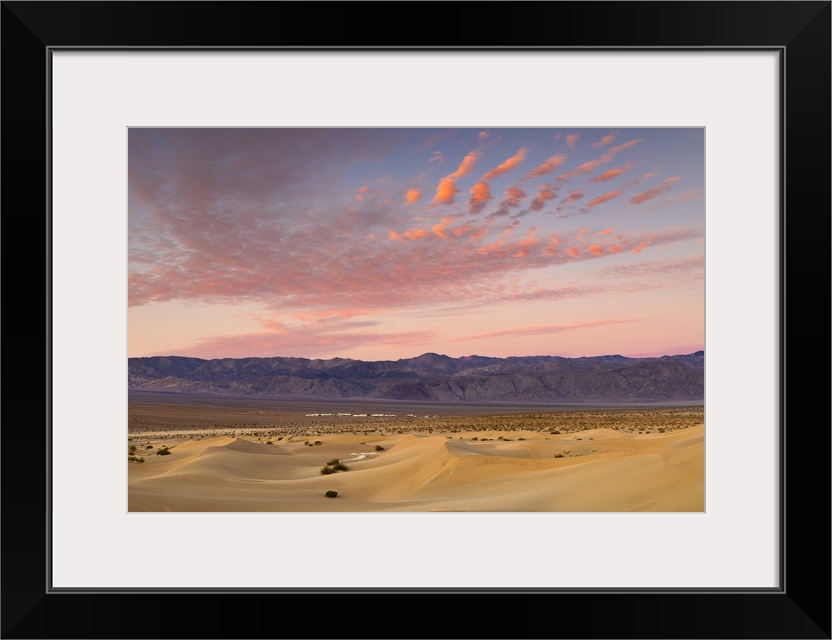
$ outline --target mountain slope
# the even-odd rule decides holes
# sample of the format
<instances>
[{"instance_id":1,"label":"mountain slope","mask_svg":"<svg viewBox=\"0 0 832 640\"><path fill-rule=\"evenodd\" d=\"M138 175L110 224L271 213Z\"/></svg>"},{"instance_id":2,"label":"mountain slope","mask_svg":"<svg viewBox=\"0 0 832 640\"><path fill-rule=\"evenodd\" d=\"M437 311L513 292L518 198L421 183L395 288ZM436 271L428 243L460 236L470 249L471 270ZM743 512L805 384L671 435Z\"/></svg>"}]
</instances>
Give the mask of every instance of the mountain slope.
<instances>
[{"instance_id":1,"label":"mountain slope","mask_svg":"<svg viewBox=\"0 0 832 640\"><path fill-rule=\"evenodd\" d=\"M130 389L195 393L318 398L377 398L397 400L541 402L545 403L699 401L704 398L704 351L691 354L653 358L629 358L617 355L579 358L544 356L497 358L470 356L455 358L431 353L396 361L364 361L340 358L326 360L282 357L202 360L197 358L163 356L128 359L128 384Z\"/></svg>"}]
</instances>

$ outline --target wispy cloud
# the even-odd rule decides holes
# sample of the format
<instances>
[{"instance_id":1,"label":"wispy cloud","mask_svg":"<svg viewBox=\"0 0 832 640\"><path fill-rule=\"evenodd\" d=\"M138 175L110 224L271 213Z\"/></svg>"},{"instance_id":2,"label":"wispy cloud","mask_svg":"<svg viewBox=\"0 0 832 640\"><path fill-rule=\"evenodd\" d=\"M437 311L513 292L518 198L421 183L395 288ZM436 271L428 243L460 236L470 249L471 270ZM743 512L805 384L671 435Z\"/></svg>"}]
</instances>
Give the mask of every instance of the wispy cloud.
<instances>
[{"instance_id":1,"label":"wispy cloud","mask_svg":"<svg viewBox=\"0 0 832 640\"><path fill-rule=\"evenodd\" d=\"M604 136L599 140L595 142L590 145L594 148L600 148L608 145L612 143L616 138L617 132L612 132L609 134Z\"/></svg>"},{"instance_id":2,"label":"wispy cloud","mask_svg":"<svg viewBox=\"0 0 832 640\"><path fill-rule=\"evenodd\" d=\"M566 159L566 155L560 154L561 155L556 155L549 158L547 160L530 171L524 176L524 179L538 178L558 168Z\"/></svg>"},{"instance_id":3,"label":"wispy cloud","mask_svg":"<svg viewBox=\"0 0 832 640\"><path fill-rule=\"evenodd\" d=\"M547 202L557 197L557 191L553 188L551 184L547 184L539 186L538 194L529 206L529 211L533 212L542 210L546 203Z\"/></svg>"},{"instance_id":4,"label":"wispy cloud","mask_svg":"<svg viewBox=\"0 0 832 640\"><path fill-rule=\"evenodd\" d=\"M521 202L526 198L526 194L520 187L510 187L506 189L505 193L507 197L502 201L497 210L490 214L489 214L488 218L492 219L496 217L507 215L511 209L519 207Z\"/></svg>"},{"instance_id":5,"label":"wispy cloud","mask_svg":"<svg viewBox=\"0 0 832 640\"><path fill-rule=\"evenodd\" d=\"M491 199L492 195L488 183L482 180L474 184L470 191L472 195L469 201L469 209L470 213L475 214L480 213L482 210Z\"/></svg>"},{"instance_id":6,"label":"wispy cloud","mask_svg":"<svg viewBox=\"0 0 832 640\"><path fill-rule=\"evenodd\" d=\"M586 204L589 207L593 207L606 202L619 196L624 192L620 189L615 191L607 193L597 197Z\"/></svg>"},{"instance_id":7,"label":"wispy cloud","mask_svg":"<svg viewBox=\"0 0 832 640\"><path fill-rule=\"evenodd\" d=\"M566 137L566 142L567 148L574 148L578 139L580 138L581 133L575 132L577 133L567 134Z\"/></svg>"},{"instance_id":8,"label":"wispy cloud","mask_svg":"<svg viewBox=\"0 0 832 640\"><path fill-rule=\"evenodd\" d=\"M477 162L478 158L477 153L473 152L464 157L457 170L441 179L437 187L437 190L433 200L438 203L445 204L451 204L455 201L455 196L459 191L456 186L456 181L461 177L468 175L473 169Z\"/></svg>"},{"instance_id":9,"label":"wispy cloud","mask_svg":"<svg viewBox=\"0 0 832 640\"><path fill-rule=\"evenodd\" d=\"M616 177L629 170L634 166L632 161L626 164L609 170L592 178L592 182L598 183L608 181Z\"/></svg>"},{"instance_id":10,"label":"wispy cloud","mask_svg":"<svg viewBox=\"0 0 832 640\"><path fill-rule=\"evenodd\" d=\"M658 186L643 192L633 197L628 201L632 204L641 204L671 189L672 183L681 180L681 177L670 177L663 180Z\"/></svg>"},{"instance_id":11,"label":"wispy cloud","mask_svg":"<svg viewBox=\"0 0 832 640\"><path fill-rule=\"evenodd\" d=\"M525 160L527 152L527 148L521 148L515 155L509 158L483 175L481 179L485 181L490 181L510 171L515 168Z\"/></svg>"},{"instance_id":12,"label":"wispy cloud","mask_svg":"<svg viewBox=\"0 0 832 640\"><path fill-rule=\"evenodd\" d=\"M460 337L447 341L449 342L489 339L492 338L518 336L540 335L587 329L616 324L636 322L641 321L641 318L625 318L621 319L611 319L569 324L542 326L531 326L497 331Z\"/></svg>"}]
</instances>

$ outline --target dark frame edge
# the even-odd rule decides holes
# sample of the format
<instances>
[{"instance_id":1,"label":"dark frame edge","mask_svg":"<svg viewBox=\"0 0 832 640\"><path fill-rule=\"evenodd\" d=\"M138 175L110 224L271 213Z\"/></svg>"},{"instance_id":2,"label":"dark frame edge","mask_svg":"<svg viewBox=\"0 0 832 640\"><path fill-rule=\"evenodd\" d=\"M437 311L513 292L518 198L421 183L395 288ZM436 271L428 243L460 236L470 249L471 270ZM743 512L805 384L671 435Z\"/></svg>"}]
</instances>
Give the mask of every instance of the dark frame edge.
<instances>
[{"instance_id":1,"label":"dark frame edge","mask_svg":"<svg viewBox=\"0 0 832 640\"><path fill-rule=\"evenodd\" d=\"M780 558L781 589L739 590L733 594L730 590L680 590L677 594L662 592L656 597L668 606L668 610L677 613L682 610L669 604L675 595L698 594L706 608L706 601L723 602L714 606L714 610L729 611L732 607L747 615L777 612L781 617L773 623L769 631L772 635L754 634L734 637L807 637L830 638L829 603L829 586L816 589L815 585L797 584L789 579L790 571L786 563L786 556L804 564L807 550L801 549L808 541L786 538L786 509L789 496L795 501L802 490L800 481L786 482L786 449L785 426L788 411L786 405L786 322L785 303L780 307L780 325L781 341L779 352L781 371L779 386L782 400L779 407L782 428L780 439L781 449L779 485L781 489L782 513L780 524L781 544L784 550ZM83 616L93 614L96 606L86 596L94 594L141 594L142 598L161 604L160 595L169 593L175 597L192 594L215 601L215 596L239 593L220 590L177 590L164 592L135 590L113 591L88 591L69 589L53 589L51 579L51 557L47 553L46 564L46 591L43 590L43 575L25 577L28 566L24 561L29 555L10 557L10 547L34 528L30 526L21 528L13 536L4 535L3 597L5 602L3 609L2 637L59 637L45 634L49 629L42 620L74 605L79 610L66 620L65 632L60 637L108 637L108 631ZM781 125L798 122L798 118L806 114L788 100L793 97L786 91L785 82L794 74L807 73L806 67L798 68L799 60L793 61L789 51L794 51L805 45L822 55L819 66L813 70L825 92L820 105L809 111L819 111L829 116L829 26L830 2L795 3L818 8L811 20L794 38L789 47L781 53L780 62L781 78L784 83L780 93ZM786 251L787 243L786 204L795 201L786 194L786 159L791 166L805 169L804 173L789 180L792 189L806 188L821 211L829 212L829 193L821 188L829 182L829 157L810 168L787 152L785 126L781 126L780 136L781 148L780 180L783 187L780 194L781 217L780 224L781 237L779 270L782 284L781 299L785 302L789 275L786 270ZM51 80L51 52L46 43L38 39L38 24L24 23L10 8L31 3L3 2L3 10L4 72L9 61L9 50L16 42L29 39L27 50L32 52L32 40L38 40L40 65L22 55L15 63L22 66L18 74L4 74L3 86L8 97L10 86L21 86L19 78L29 71L35 70L34 78L42 78L43 53L46 52L46 100L40 100L46 115L39 123L47 122L50 127L52 114L49 108L49 84ZM44 280L47 284L47 293L45 321L47 335L51 336L51 230L51 169L47 159L51 157L51 135L47 135L44 157L36 151L30 151L24 168L32 169L40 164L45 167L47 178L45 182L47 210L46 222L47 236ZM8 125L12 121L31 123L39 121L39 109L31 109L35 102L24 100L19 106L8 100L4 103L3 122ZM3 200L5 204L22 195L21 188L11 187L11 181L18 172L9 171L8 160L5 175ZM827 547L830 533L828 516L810 538L811 543L819 543ZM9 526L9 515L19 503L10 494L8 481L3 494L6 516L6 534ZM6 432L3 436L9 450L10 444L23 446L39 440ZM22 291L14 287L6 286L6 298L35 299L41 294ZM51 381L47 375L46 384L47 408L47 422L46 437L51 440ZM7 399L26 392L7 376L3 394ZM789 467L789 474L795 474L800 480L816 478L807 470L800 471L793 462ZM596 592L597 597L629 595L636 597L640 594L656 592L630 592L626 591ZM44 492L48 494L48 488L51 481L51 449L47 448L47 471ZM792 269L792 273L805 272L804 266L819 266L820 261L811 262L796 260L798 267ZM762 593L773 596L765 606L754 606L746 597L759 600ZM6 217L8 238L18 230L17 222ZM795 318L812 308L804 303L792 311ZM47 371L51 371L51 340L49 340L45 359ZM48 531L51 526L51 510L47 502L44 531ZM829 487L821 490L819 503L829 504ZM421 598L431 598L435 591L406 590L407 593L420 593ZM829 238L829 217L818 219ZM484 590L480 592L485 599L503 592ZM821 126L820 137L828 142L828 121L825 129ZM23 580L23 584L10 585L10 565L16 581ZM293 591L297 596L294 602L299 602L310 594ZM638 626L624 625L625 629L638 635ZM4 151L8 152L10 145L4 136ZM68 607L58 604L57 600L68 600ZM828 434L820 443L828 448ZM342 590L331 590L326 592L343 595ZM807 91L806 80L797 82ZM817 118L806 118L817 127ZM10 460L6 456L4 467L8 470ZM789 260L795 258L795 251L789 251ZM19 144L12 140L11 146L19 150ZM6 327L18 328L11 320ZM535 599L542 598L543 594L531 594ZM792 205L793 212L799 210L800 205ZM6 605L10 602L9 595L13 604L12 611ZM830 319L826 316L826 325L828 329ZM814 187L809 184L809 180L815 180ZM31 373L36 374L38 367L34 367ZM828 568L828 562L818 564ZM368 589L366 593L380 593ZM800 399L804 394L794 394ZM219 627L217 633L227 628ZM829 557L821 555L821 561ZM72 595L65 599L60 595ZM796 281L798 276L790 276Z\"/></svg>"}]
</instances>

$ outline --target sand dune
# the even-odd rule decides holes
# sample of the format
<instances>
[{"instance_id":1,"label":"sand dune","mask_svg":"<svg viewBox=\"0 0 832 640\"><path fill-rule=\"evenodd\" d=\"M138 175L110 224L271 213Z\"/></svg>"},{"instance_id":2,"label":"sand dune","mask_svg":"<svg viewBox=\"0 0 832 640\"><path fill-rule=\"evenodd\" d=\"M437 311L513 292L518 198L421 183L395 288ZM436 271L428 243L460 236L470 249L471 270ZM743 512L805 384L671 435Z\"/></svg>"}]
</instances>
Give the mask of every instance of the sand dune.
<instances>
[{"instance_id":1,"label":"sand dune","mask_svg":"<svg viewBox=\"0 0 832 640\"><path fill-rule=\"evenodd\" d=\"M164 441L172 455L158 456L139 441L139 453L146 462L129 464L129 511L347 511L358 512L383 511L704 511L704 425L663 433L626 433L609 429L595 429L559 435L517 431L459 435L443 434L352 435L346 434L320 435L316 444L305 438L290 438L268 444L253 437L172 438ZM332 459L351 460L348 471L321 476L320 468ZM335 500L324 497L327 490L339 491Z\"/></svg>"}]
</instances>

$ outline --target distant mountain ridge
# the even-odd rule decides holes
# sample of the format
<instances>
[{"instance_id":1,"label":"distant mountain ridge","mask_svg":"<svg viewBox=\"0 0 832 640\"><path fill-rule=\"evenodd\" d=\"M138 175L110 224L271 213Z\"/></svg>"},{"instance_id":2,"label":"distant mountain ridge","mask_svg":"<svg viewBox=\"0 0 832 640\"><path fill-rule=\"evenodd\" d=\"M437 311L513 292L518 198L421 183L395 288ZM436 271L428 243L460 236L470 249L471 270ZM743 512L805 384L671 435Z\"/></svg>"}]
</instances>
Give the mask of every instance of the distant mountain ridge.
<instances>
[{"instance_id":1,"label":"distant mountain ridge","mask_svg":"<svg viewBox=\"0 0 832 640\"><path fill-rule=\"evenodd\" d=\"M392 361L366 361L342 358L324 360L287 357L204 359L173 356L128 358L128 389L190 393L247 395L264 397L343 398L369 398L416 401L494 401L548 403L593 403L699 401L704 400L704 350L690 354L645 358L631 358L618 355L575 358L552 356L527 356L502 358L479 356L452 357L433 353Z\"/></svg>"}]
</instances>

